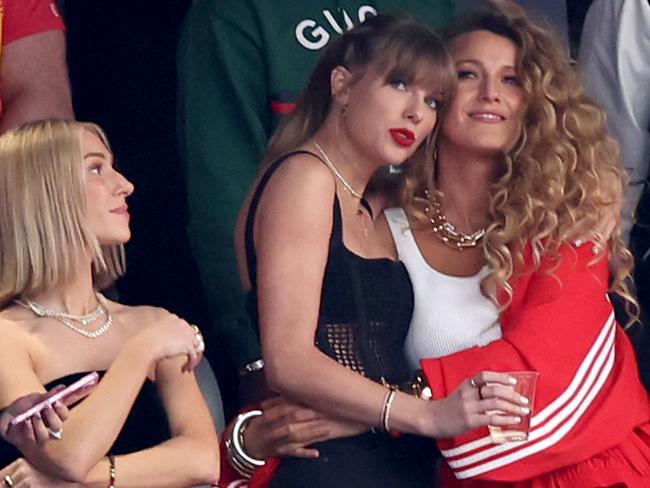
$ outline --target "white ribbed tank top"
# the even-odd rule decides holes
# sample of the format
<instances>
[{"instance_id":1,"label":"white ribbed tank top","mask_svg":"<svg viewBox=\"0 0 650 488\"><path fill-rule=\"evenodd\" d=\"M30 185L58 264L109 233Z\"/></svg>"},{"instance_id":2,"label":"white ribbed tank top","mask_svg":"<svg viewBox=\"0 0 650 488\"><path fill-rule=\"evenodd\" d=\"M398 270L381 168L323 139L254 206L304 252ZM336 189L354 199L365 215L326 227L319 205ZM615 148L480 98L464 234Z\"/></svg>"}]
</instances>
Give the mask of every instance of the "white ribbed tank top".
<instances>
[{"instance_id":1,"label":"white ribbed tank top","mask_svg":"<svg viewBox=\"0 0 650 488\"><path fill-rule=\"evenodd\" d=\"M414 308L409 330L405 343L405 354L412 369L419 369L419 360L426 357L440 357L476 346L483 346L501 337L501 330L498 321L498 308L480 292L480 281L489 272L486 266L475 275L467 277L452 276L440 272L429 265L421 254L410 228L405 212L400 208L391 208L384 211L396 246L398 257L404 264L412 281L414 297Z\"/></svg>"}]
</instances>

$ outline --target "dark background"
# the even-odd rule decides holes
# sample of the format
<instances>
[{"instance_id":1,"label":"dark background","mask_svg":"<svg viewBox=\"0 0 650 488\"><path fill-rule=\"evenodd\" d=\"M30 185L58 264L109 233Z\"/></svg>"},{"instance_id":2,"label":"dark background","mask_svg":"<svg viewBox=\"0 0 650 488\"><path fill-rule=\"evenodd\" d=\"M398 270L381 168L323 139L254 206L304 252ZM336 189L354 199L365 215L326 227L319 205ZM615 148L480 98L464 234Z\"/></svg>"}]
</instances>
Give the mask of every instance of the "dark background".
<instances>
[{"instance_id":1,"label":"dark background","mask_svg":"<svg viewBox=\"0 0 650 488\"><path fill-rule=\"evenodd\" d=\"M147 304L165 307L199 325L206 335L207 355L216 371L227 408L226 414L232 414L236 395L236 376L223 351L219 350L220 341L214 325L209 323L204 296L196 266L192 260L186 233L187 218L186 191L182 164L178 156L175 120L176 108L175 93L176 89L175 54L177 40L183 17L190 5L190 0L62 0L60 5L67 27L69 64L75 112L78 119L96 122L107 131L120 169L135 185L136 191L130 200L133 237L127 247L128 274L117 283L121 301L130 304ZM570 32L573 47L577 46L582 21L591 0L568 0Z\"/></svg>"}]
</instances>

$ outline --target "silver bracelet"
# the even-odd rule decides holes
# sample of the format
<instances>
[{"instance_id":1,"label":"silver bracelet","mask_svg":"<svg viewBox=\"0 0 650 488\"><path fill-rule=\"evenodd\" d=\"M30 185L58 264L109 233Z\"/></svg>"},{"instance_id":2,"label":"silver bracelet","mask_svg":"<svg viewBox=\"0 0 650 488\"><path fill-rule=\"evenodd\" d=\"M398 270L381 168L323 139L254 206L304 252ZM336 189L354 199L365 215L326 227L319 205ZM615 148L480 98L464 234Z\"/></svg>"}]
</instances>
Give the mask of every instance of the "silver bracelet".
<instances>
[{"instance_id":1,"label":"silver bracelet","mask_svg":"<svg viewBox=\"0 0 650 488\"><path fill-rule=\"evenodd\" d=\"M243 476L250 478L254 470L258 467L264 466L267 461L254 458L245 452L244 443L244 432L250 421L255 417L262 415L262 410L251 410L237 416L230 435L225 441L228 459L233 468Z\"/></svg>"},{"instance_id":2,"label":"silver bracelet","mask_svg":"<svg viewBox=\"0 0 650 488\"><path fill-rule=\"evenodd\" d=\"M248 363L241 367L239 371L239 376L244 376L247 374L262 370L264 367L264 363L263 359L258 359L258 360Z\"/></svg>"}]
</instances>

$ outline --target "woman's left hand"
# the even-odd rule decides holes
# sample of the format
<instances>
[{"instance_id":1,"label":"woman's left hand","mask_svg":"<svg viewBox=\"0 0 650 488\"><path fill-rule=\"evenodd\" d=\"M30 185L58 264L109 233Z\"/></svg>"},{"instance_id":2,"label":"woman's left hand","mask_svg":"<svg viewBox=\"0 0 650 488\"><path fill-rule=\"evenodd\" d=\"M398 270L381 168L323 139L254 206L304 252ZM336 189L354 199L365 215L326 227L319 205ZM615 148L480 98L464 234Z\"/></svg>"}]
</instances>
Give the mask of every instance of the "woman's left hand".
<instances>
[{"instance_id":1,"label":"woman's left hand","mask_svg":"<svg viewBox=\"0 0 650 488\"><path fill-rule=\"evenodd\" d=\"M570 237L576 248L589 241L593 242L593 253L597 254L607 249L607 244L620 224L621 216L623 209L623 199L622 188L618 179L612 177L610 178L605 178L597 192L601 199L603 206L600 210L598 220L594 228L585 229L584 221L578 221L571 233Z\"/></svg>"},{"instance_id":2,"label":"woman's left hand","mask_svg":"<svg viewBox=\"0 0 650 488\"><path fill-rule=\"evenodd\" d=\"M44 409L40 415L34 415L17 425L11 425L11 421L14 417L66 387L62 385L44 393L33 393L19 398L5 408L0 416L0 434L5 440L18 447L30 443L43 443L50 439L53 432L62 432L63 425L69 414L67 407L61 403L56 403Z\"/></svg>"},{"instance_id":3,"label":"woman's left hand","mask_svg":"<svg viewBox=\"0 0 650 488\"><path fill-rule=\"evenodd\" d=\"M3 488L10 486L17 488L69 488L80 487L81 485L60 480L50 477L38 471L28 462L24 458L20 458L1 470L0 471L0 482Z\"/></svg>"},{"instance_id":4,"label":"woman's left hand","mask_svg":"<svg viewBox=\"0 0 650 488\"><path fill-rule=\"evenodd\" d=\"M616 206L610 206L601 212L601 217L593 230L587 231L578 223L572 234L571 238L574 245L578 247L589 241L593 242L593 253L597 254L607 249L607 244L615 231L620 219L620 209Z\"/></svg>"}]
</instances>

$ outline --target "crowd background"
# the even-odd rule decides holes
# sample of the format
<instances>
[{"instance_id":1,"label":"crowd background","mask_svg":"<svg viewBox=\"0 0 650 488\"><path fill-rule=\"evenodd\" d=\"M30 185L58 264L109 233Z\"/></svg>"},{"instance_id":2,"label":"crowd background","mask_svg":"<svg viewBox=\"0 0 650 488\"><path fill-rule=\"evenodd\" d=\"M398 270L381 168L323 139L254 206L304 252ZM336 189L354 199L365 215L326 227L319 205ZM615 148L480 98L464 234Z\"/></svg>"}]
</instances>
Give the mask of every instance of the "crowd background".
<instances>
[{"instance_id":1,"label":"crowd background","mask_svg":"<svg viewBox=\"0 0 650 488\"><path fill-rule=\"evenodd\" d=\"M227 342L218 334L218 324L210 323L208 300L202 287L197 265L192 258L186 231L188 223L187 196L183 163L179 156L176 121L176 49L183 19L191 4L190 0L89 1L85 0L60 0L58 4L67 26L68 61L75 114L79 120L92 120L105 128L111 139L119 168L138 188L132 199L132 224L134 237L127 247L129 273L117 285L121 301L127 304L145 303L164 307L202 326L207 344L206 354L216 371L225 402L227 418L236 410L237 382L236 363L224 346ZM558 15L550 21L559 23L559 35L565 35L573 56L577 55L582 23L591 1L573 0L548 2L522 1L525 6L546 3L559 5ZM463 0L467 4L476 4L481 0Z\"/></svg>"}]
</instances>

